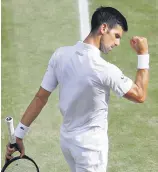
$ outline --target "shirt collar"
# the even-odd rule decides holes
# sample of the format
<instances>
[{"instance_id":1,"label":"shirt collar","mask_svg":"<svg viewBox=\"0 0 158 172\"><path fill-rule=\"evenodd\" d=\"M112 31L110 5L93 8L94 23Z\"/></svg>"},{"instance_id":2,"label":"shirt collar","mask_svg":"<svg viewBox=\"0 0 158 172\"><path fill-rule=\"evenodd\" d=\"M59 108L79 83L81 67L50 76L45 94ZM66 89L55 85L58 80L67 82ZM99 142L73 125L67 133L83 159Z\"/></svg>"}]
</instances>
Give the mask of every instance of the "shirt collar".
<instances>
[{"instance_id":1,"label":"shirt collar","mask_svg":"<svg viewBox=\"0 0 158 172\"><path fill-rule=\"evenodd\" d=\"M88 50L92 51L97 54L100 55L100 50L96 47L94 45L85 43L81 41L79 41L78 40L77 45Z\"/></svg>"}]
</instances>

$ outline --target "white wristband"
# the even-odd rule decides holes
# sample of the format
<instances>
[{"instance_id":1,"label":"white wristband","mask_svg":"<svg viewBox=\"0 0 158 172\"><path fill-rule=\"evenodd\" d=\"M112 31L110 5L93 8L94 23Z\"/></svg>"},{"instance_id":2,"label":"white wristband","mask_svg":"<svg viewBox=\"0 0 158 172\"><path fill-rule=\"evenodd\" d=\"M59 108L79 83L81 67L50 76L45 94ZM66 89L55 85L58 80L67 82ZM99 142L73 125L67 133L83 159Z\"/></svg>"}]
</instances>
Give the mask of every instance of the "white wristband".
<instances>
[{"instance_id":1,"label":"white wristband","mask_svg":"<svg viewBox=\"0 0 158 172\"><path fill-rule=\"evenodd\" d=\"M149 54L144 54L146 55L138 55L138 64L137 68L140 69L149 69Z\"/></svg>"},{"instance_id":2,"label":"white wristband","mask_svg":"<svg viewBox=\"0 0 158 172\"><path fill-rule=\"evenodd\" d=\"M15 136L19 138L23 139L27 132L28 132L29 129L30 128L24 125L20 122L19 123L16 129L15 130Z\"/></svg>"}]
</instances>

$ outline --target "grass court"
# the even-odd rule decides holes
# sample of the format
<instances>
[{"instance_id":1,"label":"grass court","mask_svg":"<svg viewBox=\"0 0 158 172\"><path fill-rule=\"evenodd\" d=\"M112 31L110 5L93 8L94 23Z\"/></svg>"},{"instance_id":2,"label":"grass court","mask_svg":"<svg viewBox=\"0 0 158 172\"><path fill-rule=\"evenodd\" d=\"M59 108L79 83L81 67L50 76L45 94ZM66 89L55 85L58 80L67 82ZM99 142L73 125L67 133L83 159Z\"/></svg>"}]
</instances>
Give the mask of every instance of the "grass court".
<instances>
[{"instance_id":1,"label":"grass court","mask_svg":"<svg viewBox=\"0 0 158 172\"><path fill-rule=\"evenodd\" d=\"M19 0L10 1L2 0L2 93L1 134L1 163L4 164L5 145L8 141L7 128L4 121L7 115L13 116L15 127L23 114L23 113L33 98L39 88L49 60L55 49L62 46L75 44L80 38L80 27L78 5L77 0L54 0L50 1L46 0L41 1L33 0L27 0L23 1ZM149 50L151 58L150 63L150 78L148 96L147 101L143 104L135 104L124 99L117 98L112 92L109 107L109 133L110 146L109 155L108 172L158 172L158 79L157 75L158 69L158 54L157 50L158 46L158 26L157 22L158 18L158 4L157 0L120 0L122 1L114 0L110 1L98 0L89 0L89 5L90 19L94 10L100 6L111 6L121 11L127 19L129 27L129 31L123 37L121 41L121 46L116 48L108 55L103 55L104 59L116 65L128 76L134 80L136 72L137 57L129 45L129 38L136 35L147 37L149 44ZM24 141L27 154L33 158L39 164L41 172L69 172L68 167L61 152L59 144L59 131L62 118L58 108L58 89L52 93L48 103L34 123L31 125L31 129Z\"/></svg>"}]
</instances>

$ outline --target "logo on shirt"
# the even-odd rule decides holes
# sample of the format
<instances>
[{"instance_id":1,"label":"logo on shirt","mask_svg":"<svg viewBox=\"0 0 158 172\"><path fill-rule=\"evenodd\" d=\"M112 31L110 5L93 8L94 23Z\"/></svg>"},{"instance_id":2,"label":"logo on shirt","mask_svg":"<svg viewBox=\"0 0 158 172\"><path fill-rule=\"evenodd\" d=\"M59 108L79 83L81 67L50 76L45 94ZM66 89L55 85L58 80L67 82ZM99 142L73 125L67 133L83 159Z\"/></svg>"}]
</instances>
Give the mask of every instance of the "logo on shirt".
<instances>
[{"instance_id":1,"label":"logo on shirt","mask_svg":"<svg viewBox=\"0 0 158 172\"><path fill-rule=\"evenodd\" d=\"M76 54L81 55L79 56L83 56L83 54L77 51L76 50Z\"/></svg>"},{"instance_id":2,"label":"logo on shirt","mask_svg":"<svg viewBox=\"0 0 158 172\"><path fill-rule=\"evenodd\" d=\"M125 78L123 74L121 77L121 79L124 79Z\"/></svg>"},{"instance_id":3,"label":"logo on shirt","mask_svg":"<svg viewBox=\"0 0 158 172\"><path fill-rule=\"evenodd\" d=\"M21 125L20 129L24 130L24 129Z\"/></svg>"},{"instance_id":4,"label":"logo on shirt","mask_svg":"<svg viewBox=\"0 0 158 172\"><path fill-rule=\"evenodd\" d=\"M125 84L128 80L128 78L123 75L122 74L121 78Z\"/></svg>"}]
</instances>

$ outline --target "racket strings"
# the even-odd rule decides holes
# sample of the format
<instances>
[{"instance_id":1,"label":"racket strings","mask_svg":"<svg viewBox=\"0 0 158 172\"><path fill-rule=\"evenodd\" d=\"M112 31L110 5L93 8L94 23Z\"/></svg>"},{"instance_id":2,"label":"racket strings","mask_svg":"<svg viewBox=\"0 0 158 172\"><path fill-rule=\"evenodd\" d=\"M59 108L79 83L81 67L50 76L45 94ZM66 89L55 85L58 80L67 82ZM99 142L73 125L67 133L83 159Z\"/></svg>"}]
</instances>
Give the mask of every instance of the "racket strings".
<instances>
[{"instance_id":1,"label":"racket strings","mask_svg":"<svg viewBox=\"0 0 158 172\"><path fill-rule=\"evenodd\" d=\"M14 161L9 165L5 171L6 172L37 172L37 169L35 165L32 161L25 159L21 159Z\"/></svg>"}]
</instances>

